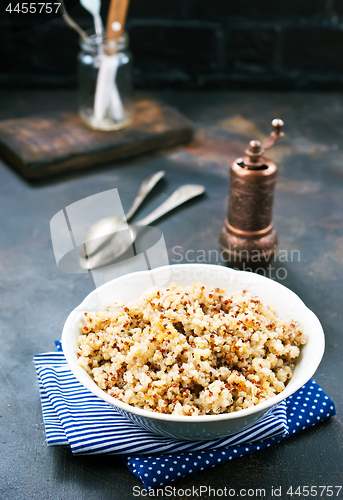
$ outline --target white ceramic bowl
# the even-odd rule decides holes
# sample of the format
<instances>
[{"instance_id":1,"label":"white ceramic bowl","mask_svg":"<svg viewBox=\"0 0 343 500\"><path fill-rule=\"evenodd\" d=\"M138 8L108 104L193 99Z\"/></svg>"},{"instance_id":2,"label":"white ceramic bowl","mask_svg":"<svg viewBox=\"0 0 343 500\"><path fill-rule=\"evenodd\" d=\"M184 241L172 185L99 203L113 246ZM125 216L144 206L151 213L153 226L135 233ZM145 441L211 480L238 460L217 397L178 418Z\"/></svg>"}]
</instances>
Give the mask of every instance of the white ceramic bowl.
<instances>
[{"instance_id":1,"label":"white ceramic bowl","mask_svg":"<svg viewBox=\"0 0 343 500\"><path fill-rule=\"evenodd\" d=\"M78 380L95 395L114 406L123 414L139 425L156 433L171 437L193 440L207 440L227 436L249 426L263 417L276 405L303 386L314 374L322 358L324 351L324 333L318 318L305 305L298 296L283 285L257 274L233 270L222 266L202 264L182 264L157 268L151 271L144 271L126 275L109 282L90 293L79 306L69 316L65 324L62 335L62 348L71 370ZM163 286L174 282L182 286L189 285L196 281L212 287L226 288L229 293L245 289L261 298L274 307L278 316L286 320L294 319L300 321L308 337L308 342L302 349L292 378L284 390L274 397L251 408L241 410L235 413L189 417L160 414L136 408L114 398L99 388L88 374L78 365L76 353L78 337L80 333L78 326L85 311L94 311L109 306L116 300L132 301L153 285Z\"/></svg>"}]
</instances>

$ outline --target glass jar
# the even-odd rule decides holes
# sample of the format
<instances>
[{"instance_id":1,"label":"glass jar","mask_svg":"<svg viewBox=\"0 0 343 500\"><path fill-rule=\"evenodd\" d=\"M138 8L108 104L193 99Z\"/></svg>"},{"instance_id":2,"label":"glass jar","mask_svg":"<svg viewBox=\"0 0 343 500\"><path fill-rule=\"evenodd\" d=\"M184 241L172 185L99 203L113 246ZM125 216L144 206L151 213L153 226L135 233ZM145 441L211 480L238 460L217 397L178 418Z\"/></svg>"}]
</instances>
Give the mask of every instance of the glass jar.
<instances>
[{"instance_id":1,"label":"glass jar","mask_svg":"<svg viewBox=\"0 0 343 500\"><path fill-rule=\"evenodd\" d=\"M91 35L80 41L81 49L78 60L79 86L78 90L79 112L85 123L91 128L99 130L116 130L125 127L132 121L134 109L133 98L132 69L132 57L128 47L128 37L126 33L116 41L106 42L95 35Z\"/></svg>"}]
</instances>

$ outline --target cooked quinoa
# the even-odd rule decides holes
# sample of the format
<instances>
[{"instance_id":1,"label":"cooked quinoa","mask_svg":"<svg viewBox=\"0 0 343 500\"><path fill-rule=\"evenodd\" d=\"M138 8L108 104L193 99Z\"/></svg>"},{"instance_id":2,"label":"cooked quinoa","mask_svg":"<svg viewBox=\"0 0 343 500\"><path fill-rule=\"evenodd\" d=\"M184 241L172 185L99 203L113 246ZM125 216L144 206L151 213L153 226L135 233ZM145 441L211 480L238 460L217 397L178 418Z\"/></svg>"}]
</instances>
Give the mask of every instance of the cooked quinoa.
<instances>
[{"instance_id":1,"label":"cooked quinoa","mask_svg":"<svg viewBox=\"0 0 343 500\"><path fill-rule=\"evenodd\" d=\"M282 321L269 305L244 290L231 295L221 288L210 288L197 283L185 288L173 284L163 289L151 288L138 299L129 303L121 304L117 303L104 311L85 313L77 353L79 363L92 377L99 387L120 401L139 408L160 413L191 416L232 412L251 407L280 393L292 376L301 345L306 344L306 336L298 321Z\"/></svg>"}]
</instances>

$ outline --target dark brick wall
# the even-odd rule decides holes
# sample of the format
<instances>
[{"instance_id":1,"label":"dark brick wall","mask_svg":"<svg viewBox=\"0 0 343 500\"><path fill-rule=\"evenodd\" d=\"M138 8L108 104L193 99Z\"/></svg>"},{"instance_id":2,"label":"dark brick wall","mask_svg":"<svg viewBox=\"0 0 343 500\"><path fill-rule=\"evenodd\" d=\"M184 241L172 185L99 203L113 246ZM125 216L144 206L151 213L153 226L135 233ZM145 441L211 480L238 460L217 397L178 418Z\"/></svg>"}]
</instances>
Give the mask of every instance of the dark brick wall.
<instances>
[{"instance_id":1,"label":"dark brick wall","mask_svg":"<svg viewBox=\"0 0 343 500\"><path fill-rule=\"evenodd\" d=\"M127 26L131 41L131 48L135 58L134 78L136 87L151 88L257 88L280 89L341 89L343 84L343 0L288 0L284 1L266 0L131 0ZM0 41L2 49L0 86L76 86L76 60L78 49L77 35L59 18L52 22L16 33L10 30L7 19L3 17L0 21ZM92 23L90 16L79 5L70 12L83 28L89 28ZM103 18L108 7L108 0L103 0Z\"/></svg>"}]
</instances>

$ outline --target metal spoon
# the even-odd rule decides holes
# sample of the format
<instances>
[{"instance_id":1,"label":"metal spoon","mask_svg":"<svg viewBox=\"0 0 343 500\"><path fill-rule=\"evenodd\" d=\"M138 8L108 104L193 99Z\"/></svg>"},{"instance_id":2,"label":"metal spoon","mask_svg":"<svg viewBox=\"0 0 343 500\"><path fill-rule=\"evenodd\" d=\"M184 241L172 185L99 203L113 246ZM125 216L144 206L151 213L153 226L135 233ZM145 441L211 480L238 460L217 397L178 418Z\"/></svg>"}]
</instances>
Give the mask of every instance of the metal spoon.
<instances>
[{"instance_id":1,"label":"metal spoon","mask_svg":"<svg viewBox=\"0 0 343 500\"><path fill-rule=\"evenodd\" d=\"M140 229L142 229L178 206L195 197L205 192L205 187L200 185L184 185L179 188L164 202L146 217L134 224L128 225L123 221L122 224L113 235L109 243L93 255L89 255L88 250L88 243L84 243L83 255L80 256L79 263L82 268L87 269L95 269L109 264L125 253L135 241L138 235Z\"/></svg>"},{"instance_id":2,"label":"metal spoon","mask_svg":"<svg viewBox=\"0 0 343 500\"><path fill-rule=\"evenodd\" d=\"M62 8L64 13L62 15L67 24L73 29L85 40L87 39L87 35L85 31L71 18L66 9L64 2L64 0L61 0L61 2Z\"/></svg>"},{"instance_id":3,"label":"metal spoon","mask_svg":"<svg viewBox=\"0 0 343 500\"><path fill-rule=\"evenodd\" d=\"M160 179L165 175L165 171L160 171L144 180L139 189L138 193L124 219L116 216L111 216L101 219L90 227L84 239L84 242L87 246L87 254L90 256L96 253L112 239L114 233L120 229L118 228L123 228L123 224L131 218L146 197L151 191ZM85 256L83 251L81 248L81 256Z\"/></svg>"}]
</instances>

